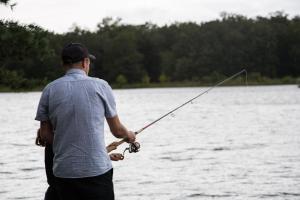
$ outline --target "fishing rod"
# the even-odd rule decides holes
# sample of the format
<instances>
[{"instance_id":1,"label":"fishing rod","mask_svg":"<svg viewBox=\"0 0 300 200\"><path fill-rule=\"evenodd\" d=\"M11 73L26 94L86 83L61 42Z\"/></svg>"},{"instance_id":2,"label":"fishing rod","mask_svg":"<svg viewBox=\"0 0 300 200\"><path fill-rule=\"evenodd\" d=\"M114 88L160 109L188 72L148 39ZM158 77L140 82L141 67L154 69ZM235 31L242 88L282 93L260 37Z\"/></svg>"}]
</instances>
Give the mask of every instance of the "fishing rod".
<instances>
[{"instance_id":1,"label":"fishing rod","mask_svg":"<svg viewBox=\"0 0 300 200\"><path fill-rule=\"evenodd\" d=\"M246 80L247 82L247 71L244 69L239 72L227 78L220 82L209 88L203 92L194 97L170 111L160 117L152 122L148 124L134 133L137 135L143 131L156 123L169 115L170 115L177 110L190 103L196 99L207 93L217 87L234 78L238 76L243 73L245 73L246 75ZM140 144L137 142L133 142L135 143L130 143L129 147L125 149L123 153L123 158L125 153L128 149L129 153L134 153L138 152L140 148ZM123 139L119 141L114 143L115 147L117 147L125 142L125 139Z\"/></svg>"}]
</instances>

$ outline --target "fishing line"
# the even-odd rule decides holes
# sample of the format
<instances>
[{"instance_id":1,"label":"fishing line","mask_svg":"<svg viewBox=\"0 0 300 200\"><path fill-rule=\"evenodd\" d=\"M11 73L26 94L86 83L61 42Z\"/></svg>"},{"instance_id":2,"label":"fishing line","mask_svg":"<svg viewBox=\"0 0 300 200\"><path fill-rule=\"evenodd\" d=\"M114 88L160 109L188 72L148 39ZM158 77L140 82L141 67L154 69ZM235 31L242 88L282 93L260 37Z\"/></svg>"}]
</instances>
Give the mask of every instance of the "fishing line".
<instances>
[{"instance_id":1,"label":"fishing line","mask_svg":"<svg viewBox=\"0 0 300 200\"><path fill-rule=\"evenodd\" d=\"M174 112L186 105L193 102L196 99L207 93L217 87L234 78L242 74L243 73L245 73L246 84L248 87L247 75L247 71L244 69L239 72L227 78L220 82L209 88L203 92L199 94L193 98L187 101L170 111L160 117L142 128L135 132L136 135L140 133L149 127L161 120L169 115L174 116ZM123 157L126 151L129 151L129 153L137 153L140 149L140 144L138 143L139 142L129 143L129 147L124 150L123 155ZM125 142L125 139L118 141L117 143L116 141L116 147L120 145Z\"/></svg>"}]
</instances>

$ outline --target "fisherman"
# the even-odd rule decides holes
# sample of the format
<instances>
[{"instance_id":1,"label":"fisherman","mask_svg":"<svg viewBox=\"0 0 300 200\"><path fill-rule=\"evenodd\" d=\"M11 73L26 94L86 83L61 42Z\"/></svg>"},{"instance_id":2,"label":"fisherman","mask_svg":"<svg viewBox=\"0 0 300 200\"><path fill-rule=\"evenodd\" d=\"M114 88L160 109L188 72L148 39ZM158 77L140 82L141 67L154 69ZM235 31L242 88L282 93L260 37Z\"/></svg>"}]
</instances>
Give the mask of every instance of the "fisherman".
<instances>
[{"instance_id":1,"label":"fisherman","mask_svg":"<svg viewBox=\"0 0 300 200\"><path fill-rule=\"evenodd\" d=\"M86 47L79 43L70 43L63 48L61 55L64 69L66 70L66 74L62 77L52 82L45 87L41 96L35 120L40 121L41 139L48 144L52 144L54 156L53 161L53 173L55 177L55 184L59 197L63 200L100 200L114 200L114 195L113 184L112 180L113 172L111 161L105 147L104 136L104 120L105 118L113 135L118 138L122 138L127 142L132 144L135 140L135 135L133 131L128 131L120 121L117 113L115 100L111 88L107 82L101 79L93 78L88 76L91 60L95 60L95 57L89 53Z\"/></svg>"},{"instance_id":2,"label":"fisherman","mask_svg":"<svg viewBox=\"0 0 300 200\"><path fill-rule=\"evenodd\" d=\"M46 142L42 141L40 134L40 129L38 129L37 132L36 141L35 139L35 144L42 147L45 147L44 153L46 154L44 155L45 161L45 167L48 186L48 187L45 194L44 200L59 200L59 197L56 189L55 188L55 177L53 174L53 158L54 156L51 144L47 144ZM124 158L123 154L117 153L111 153L109 156L112 161L116 161L123 160ZM117 143L113 142L106 147L107 152L109 153L114 150L117 149Z\"/></svg>"}]
</instances>

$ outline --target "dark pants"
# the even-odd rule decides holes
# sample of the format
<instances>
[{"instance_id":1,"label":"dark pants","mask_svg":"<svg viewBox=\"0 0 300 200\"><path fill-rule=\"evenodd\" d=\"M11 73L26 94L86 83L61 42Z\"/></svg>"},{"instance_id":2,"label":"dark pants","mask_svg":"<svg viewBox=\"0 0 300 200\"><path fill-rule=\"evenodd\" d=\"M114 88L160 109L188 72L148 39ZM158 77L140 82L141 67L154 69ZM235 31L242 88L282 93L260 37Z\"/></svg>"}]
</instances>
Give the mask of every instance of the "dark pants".
<instances>
[{"instance_id":1,"label":"dark pants","mask_svg":"<svg viewBox=\"0 0 300 200\"><path fill-rule=\"evenodd\" d=\"M114 200L114 192L112 179L113 175L113 169L104 174L98 176L85 178L75 178L71 179L65 178L58 178L53 175L53 169L52 171L53 163L53 159L54 155L51 145L46 145L45 152L45 164L47 179L49 186L46 192L45 196L45 200Z\"/></svg>"},{"instance_id":2,"label":"dark pants","mask_svg":"<svg viewBox=\"0 0 300 200\"><path fill-rule=\"evenodd\" d=\"M55 184L55 177L53 174L53 169L52 171L53 163L53 159L54 155L53 153L52 146L48 144L47 144L45 148L45 167L46 171L47 181L49 185L49 186L45 194L44 200L60 200L58 196L57 189L56 191Z\"/></svg>"},{"instance_id":3,"label":"dark pants","mask_svg":"<svg viewBox=\"0 0 300 200\"><path fill-rule=\"evenodd\" d=\"M45 196L44 200L60 200L60 199L56 190L53 186L49 186L45 194Z\"/></svg>"},{"instance_id":4,"label":"dark pants","mask_svg":"<svg viewBox=\"0 0 300 200\"><path fill-rule=\"evenodd\" d=\"M93 177L81 178L56 178L56 188L60 198L63 200L114 200L114 192L112 179L113 175L113 168L111 170L101 175Z\"/></svg>"}]
</instances>

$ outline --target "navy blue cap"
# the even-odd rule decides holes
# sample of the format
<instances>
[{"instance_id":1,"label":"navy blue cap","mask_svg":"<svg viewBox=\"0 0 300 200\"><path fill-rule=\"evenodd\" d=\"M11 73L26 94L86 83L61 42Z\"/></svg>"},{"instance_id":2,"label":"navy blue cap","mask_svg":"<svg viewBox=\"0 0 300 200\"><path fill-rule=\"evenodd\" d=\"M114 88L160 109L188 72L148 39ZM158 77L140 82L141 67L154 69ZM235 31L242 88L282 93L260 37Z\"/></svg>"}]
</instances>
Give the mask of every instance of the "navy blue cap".
<instances>
[{"instance_id":1,"label":"navy blue cap","mask_svg":"<svg viewBox=\"0 0 300 200\"><path fill-rule=\"evenodd\" d=\"M62 56L62 60L64 64L70 64L75 63L81 61L85 58L88 58L93 61L94 59L95 61L96 57L88 52L88 49L83 45L79 43L70 43L63 48L61 56Z\"/></svg>"}]
</instances>

